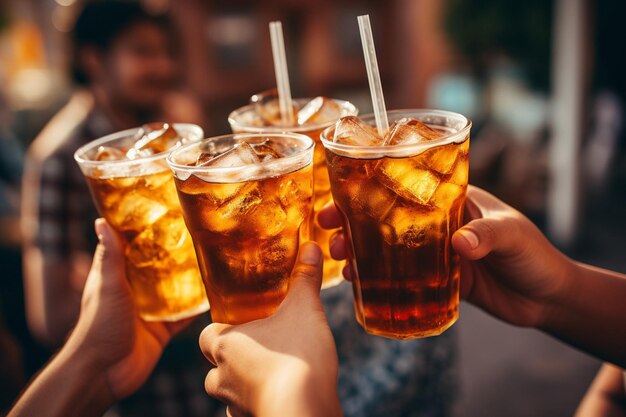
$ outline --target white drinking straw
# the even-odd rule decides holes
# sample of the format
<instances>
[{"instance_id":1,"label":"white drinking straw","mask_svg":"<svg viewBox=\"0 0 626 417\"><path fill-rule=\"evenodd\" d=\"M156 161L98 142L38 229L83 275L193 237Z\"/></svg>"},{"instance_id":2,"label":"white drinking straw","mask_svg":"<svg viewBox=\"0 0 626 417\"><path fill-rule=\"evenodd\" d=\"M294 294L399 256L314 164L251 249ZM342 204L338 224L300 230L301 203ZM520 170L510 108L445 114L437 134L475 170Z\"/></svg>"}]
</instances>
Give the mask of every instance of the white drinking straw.
<instances>
[{"instance_id":1,"label":"white drinking straw","mask_svg":"<svg viewBox=\"0 0 626 417\"><path fill-rule=\"evenodd\" d=\"M369 15L358 16L358 21L365 61L374 112L378 133L381 137L385 136L389 128L380 75L377 61Z\"/></svg>"},{"instance_id":2,"label":"white drinking straw","mask_svg":"<svg viewBox=\"0 0 626 417\"><path fill-rule=\"evenodd\" d=\"M272 21L269 25L274 65L279 99L279 105L282 122L288 125L295 125L292 100L289 81L282 25L281 21Z\"/></svg>"}]
</instances>

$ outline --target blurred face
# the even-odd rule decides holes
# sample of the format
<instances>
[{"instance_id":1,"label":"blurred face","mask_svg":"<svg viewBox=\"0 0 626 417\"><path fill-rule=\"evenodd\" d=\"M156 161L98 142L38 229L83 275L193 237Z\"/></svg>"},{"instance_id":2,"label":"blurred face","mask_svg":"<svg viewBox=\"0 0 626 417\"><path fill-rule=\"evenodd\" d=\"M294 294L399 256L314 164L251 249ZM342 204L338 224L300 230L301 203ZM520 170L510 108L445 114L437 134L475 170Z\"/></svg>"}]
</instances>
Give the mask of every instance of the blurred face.
<instances>
[{"instance_id":1,"label":"blurred face","mask_svg":"<svg viewBox=\"0 0 626 417\"><path fill-rule=\"evenodd\" d=\"M176 74L171 48L171 42L166 31L153 23L145 22L135 24L121 34L114 42L104 57L105 76L101 78L103 86L112 94L115 101L142 111L152 111L160 105L166 92L172 87Z\"/></svg>"}]
</instances>

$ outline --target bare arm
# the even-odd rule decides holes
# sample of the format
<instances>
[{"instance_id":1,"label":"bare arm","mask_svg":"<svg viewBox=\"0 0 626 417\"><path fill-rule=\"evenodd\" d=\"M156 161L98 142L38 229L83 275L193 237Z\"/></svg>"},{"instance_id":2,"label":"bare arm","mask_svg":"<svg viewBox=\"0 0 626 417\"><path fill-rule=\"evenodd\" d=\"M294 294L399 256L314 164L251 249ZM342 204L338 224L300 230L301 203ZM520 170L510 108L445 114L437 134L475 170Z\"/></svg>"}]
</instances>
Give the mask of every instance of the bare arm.
<instances>
[{"instance_id":1,"label":"bare arm","mask_svg":"<svg viewBox=\"0 0 626 417\"><path fill-rule=\"evenodd\" d=\"M622 417L626 415L626 389L624 379L623 370L612 365L604 364L583 399L574 417Z\"/></svg>"},{"instance_id":2,"label":"bare arm","mask_svg":"<svg viewBox=\"0 0 626 417\"><path fill-rule=\"evenodd\" d=\"M70 337L60 352L35 379L19 399L9 414L10 417L34 416L41 417L84 416L100 416L116 401L133 393L145 382L158 360L163 350L174 334L192 321L174 322L144 322L138 315L124 270L123 245L113 230L101 219L96 226L101 244L96 251L92 268L89 274L82 299L80 318Z\"/></svg>"},{"instance_id":3,"label":"bare arm","mask_svg":"<svg viewBox=\"0 0 626 417\"><path fill-rule=\"evenodd\" d=\"M59 417L71 415L89 416L102 416L107 409L113 404L114 398L107 383L103 371L98 369L88 353L66 346L37 377L18 401L7 417L35 416Z\"/></svg>"},{"instance_id":4,"label":"bare arm","mask_svg":"<svg viewBox=\"0 0 626 417\"><path fill-rule=\"evenodd\" d=\"M575 263L574 271L563 291L552 302L545 321L540 328L565 342L604 360L626 368L626 331L624 331L626 318L626 275L578 263Z\"/></svg>"}]
</instances>

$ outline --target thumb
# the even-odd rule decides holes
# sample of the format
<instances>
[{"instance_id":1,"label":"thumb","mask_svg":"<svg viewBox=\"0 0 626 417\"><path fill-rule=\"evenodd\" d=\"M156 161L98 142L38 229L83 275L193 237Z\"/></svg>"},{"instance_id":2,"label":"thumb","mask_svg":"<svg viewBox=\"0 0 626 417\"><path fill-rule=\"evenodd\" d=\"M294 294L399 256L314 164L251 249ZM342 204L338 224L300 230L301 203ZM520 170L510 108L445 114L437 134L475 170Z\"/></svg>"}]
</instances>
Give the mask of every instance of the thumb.
<instances>
[{"instance_id":1,"label":"thumb","mask_svg":"<svg viewBox=\"0 0 626 417\"><path fill-rule=\"evenodd\" d=\"M519 251L523 242L520 241L516 222L512 219L504 217L505 218L486 218L473 220L458 230L452 237L452 245L456 252L462 257L471 260L477 260L483 258L493 252L503 255L511 254Z\"/></svg>"},{"instance_id":2,"label":"thumb","mask_svg":"<svg viewBox=\"0 0 626 417\"><path fill-rule=\"evenodd\" d=\"M313 301L316 305L320 305L319 293L321 288L323 267L323 260L322 253L318 245L313 242L308 242L301 245L298 256L298 259L292 271L290 287L287 295L282 305L296 304L300 306L309 301Z\"/></svg>"},{"instance_id":3,"label":"thumb","mask_svg":"<svg viewBox=\"0 0 626 417\"><path fill-rule=\"evenodd\" d=\"M120 284L127 285L125 278L123 246L119 238L112 228L104 219L100 218L95 221L95 228L99 241L89 275L89 281L94 280L97 276L101 281L102 287L112 287L119 288Z\"/></svg>"}]
</instances>

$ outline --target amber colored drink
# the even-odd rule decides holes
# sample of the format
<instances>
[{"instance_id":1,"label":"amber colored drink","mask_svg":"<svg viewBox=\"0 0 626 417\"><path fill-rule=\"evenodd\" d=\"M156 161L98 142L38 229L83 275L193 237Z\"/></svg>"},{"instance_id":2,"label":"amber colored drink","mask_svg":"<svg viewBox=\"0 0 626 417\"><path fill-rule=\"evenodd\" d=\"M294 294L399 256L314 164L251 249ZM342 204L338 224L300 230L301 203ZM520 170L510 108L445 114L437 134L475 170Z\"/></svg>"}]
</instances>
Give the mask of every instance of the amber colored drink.
<instances>
[{"instance_id":1,"label":"amber colored drink","mask_svg":"<svg viewBox=\"0 0 626 417\"><path fill-rule=\"evenodd\" d=\"M468 179L469 120L453 113L430 111L402 112L389 112L390 122L408 115L418 120L426 120L438 137L416 143L368 147L351 146L333 142L333 127L322 135L326 151L334 200L343 217L349 245L349 261L355 276L353 283L356 320L370 333L397 339L405 339L438 335L451 326L458 318L460 260L450 247L451 236L461 224ZM373 124L372 118L364 119Z\"/></svg>"},{"instance_id":2,"label":"amber colored drink","mask_svg":"<svg viewBox=\"0 0 626 417\"><path fill-rule=\"evenodd\" d=\"M238 324L269 316L276 310L286 295L291 271L295 263L299 244L308 239L308 224L312 207L312 162L313 142L304 135L253 135L239 134L210 139L175 151L168 160L175 173L175 180L186 223L192 237L211 307L212 321L233 324Z\"/></svg>"},{"instance_id":3,"label":"amber colored drink","mask_svg":"<svg viewBox=\"0 0 626 417\"><path fill-rule=\"evenodd\" d=\"M137 128L115 134L93 142L78 150L75 156L84 172L95 203L99 212L124 240L126 274L133 291L134 299L141 317L146 320L173 321L192 316L208 310L208 303L198 267L191 238L185 226L172 175L165 161L168 152L146 153L131 160L125 158L136 139ZM194 140L201 139L202 131L199 127L191 125L176 125L181 133Z\"/></svg>"},{"instance_id":4,"label":"amber colored drink","mask_svg":"<svg viewBox=\"0 0 626 417\"><path fill-rule=\"evenodd\" d=\"M325 205L332 201L332 197L324 149L320 140L320 133L329 126L335 123L339 117L349 115L356 115L358 111L355 106L346 101L330 99L325 98L324 100L331 101L337 106L338 112L332 120L320 122L313 117L311 121L301 125L284 127L280 125L263 123L257 116L254 105L245 106L232 112L229 119L233 132L279 132L286 131L300 133L308 136L315 141L317 145L314 152L314 165L313 169L314 183L314 213L311 217L311 239L317 242L322 249L324 256L323 288L331 287L341 282L342 278L341 272L345 262L334 260L330 255L328 243L330 237L336 230L322 229L317 222L316 215ZM307 99L294 100L301 109L307 104Z\"/></svg>"}]
</instances>

